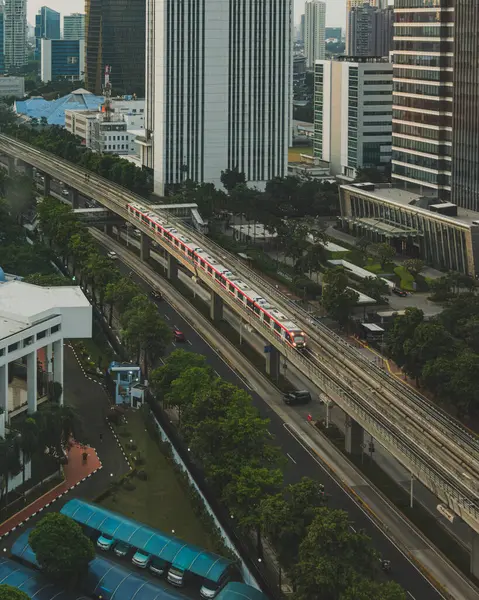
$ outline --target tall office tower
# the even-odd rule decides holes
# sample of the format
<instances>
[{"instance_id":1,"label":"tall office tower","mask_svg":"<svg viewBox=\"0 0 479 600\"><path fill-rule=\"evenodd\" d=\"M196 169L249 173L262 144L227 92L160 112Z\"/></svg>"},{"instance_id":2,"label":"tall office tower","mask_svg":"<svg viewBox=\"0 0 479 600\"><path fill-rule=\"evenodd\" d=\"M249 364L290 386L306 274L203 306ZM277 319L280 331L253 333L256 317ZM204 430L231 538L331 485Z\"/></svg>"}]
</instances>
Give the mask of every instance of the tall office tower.
<instances>
[{"instance_id":1,"label":"tall office tower","mask_svg":"<svg viewBox=\"0 0 479 600\"><path fill-rule=\"evenodd\" d=\"M353 8L361 7L366 3L373 7L382 8L386 8L388 4L388 0L346 0L346 53L350 55L353 54L349 48L348 44L349 36L349 14Z\"/></svg>"},{"instance_id":2,"label":"tall office tower","mask_svg":"<svg viewBox=\"0 0 479 600\"><path fill-rule=\"evenodd\" d=\"M0 0L0 75L4 75L5 71L4 44L4 0Z\"/></svg>"},{"instance_id":3,"label":"tall office tower","mask_svg":"<svg viewBox=\"0 0 479 600\"><path fill-rule=\"evenodd\" d=\"M450 197L451 181L452 117L453 83L454 23L454 0L395 0L394 45L393 140L392 178L395 184L424 194L446 199Z\"/></svg>"},{"instance_id":4,"label":"tall office tower","mask_svg":"<svg viewBox=\"0 0 479 600\"><path fill-rule=\"evenodd\" d=\"M41 39L60 39L60 13L51 9L46 6L44 6L39 9L38 13L35 17L35 54L36 58L39 58L41 53Z\"/></svg>"},{"instance_id":5,"label":"tall office tower","mask_svg":"<svg viewBox=\"0 0 479 600\"><path fill-rule=\"evenodd\" d=\"M392 51L393 35L393 19L394 15L392 7L384 9L374 7L369 4L363 4L362 6L353 7L349 13L348 18L348 38L347 45L350 56L389 56L389 52Z\"/></svg>"},{"instance_id":6,"label":"tall office tower","mask_svg":"<svg viewBox=\"0 0 479 600\"><path fill-rule=\"evenodd\" d=\"M307 60L307 69L313 69L316 60L321 60L325 58L325 31L326 9L326 3L321 0L307 0L305 6L305 53Z\"/></svg>"},{"instance_id":7,"label":"tall office tower","mask_svg":"<svg viewBox=\"0 0 479 600\"><path fill-rule=\"evenodd\" d=\"M245 174L247 181L258 185L276 176L284 176L287 170L292 82L292 0L275 0L274 4L252 0L192 0L187 4L165 0L149 0L147 38L147 113L146 126L148 139L153 129L153 157L155 192L163 196L166 187L188 179L220 185L221 171L235 167Z\"/></svg>"},{"instance_id":8,"label":"tall office tower","mask_svg":"<svg viewBox=\"0 0 479 600\"><path fill-rule=\"evenodd\" d=\"M464 208L479 211L479 37L479 5L476 0L455 0L455 24L456 32L454 44L453 104L452 171L452 198L453 202Z\"/></svg>"},{"instance_id":9,"label":"tall office tower","mask_svg":"<svg viewBox=\"0 0 479 600\"><path fill-rule=\"evenodd\" d=\"M69 15L65 15L63 18L63 39L68 40L83 40L85 37L85 14L78 13L74 13Z\"/></svg>"},{"instance_id":10,"label":"tall office tower","mask_svg":"<svg viewBox=\"0 0 479 600\"><path fill-rule=\"evenodd\" d=\"M101 93L104 80L105 67L110 66L111 72L110 79L114 93L123 94L133 94L144 97L145 89L145 41L146 19L146 0L85 0L85 85L88 90L97 94Z\"/></svg>"},{"instance_id":11,"label":"tall office tower","mask_svg":"<svg viewBox=\"0 0 479 600\"><path fill-rule=\"evenodd\" d=\"M305 14L301 14L300 21L300 36L301 40L300 40L304 45L305 39Z\"/></svg>"},{"instance_id":12,"label":"tall office tower","mask_svg":"<svg viewBox=\"0 0 479 600\"><path fill-rule=\"evenodd\" d=\"M4 43L5 65L5 71L10 74L14 70L27 64L27 0L5 0L4 17Z\"/></svg>"},{"instance_id":13,"label":"tall office tower","mask_svg":"<svg viewBox=\"0 0 479 600\"><path fill-rule=\"evenodd\" d=\"M387 167L391 161L392 121L392 99L393 71L392 64L385 58L354 58L345 56L331 61L327 60L316 61L315 67L314 106L314 140L313 147L314 157L330 163L331 174L354 178L360 167Z\"/></svg>"}]
</instances>

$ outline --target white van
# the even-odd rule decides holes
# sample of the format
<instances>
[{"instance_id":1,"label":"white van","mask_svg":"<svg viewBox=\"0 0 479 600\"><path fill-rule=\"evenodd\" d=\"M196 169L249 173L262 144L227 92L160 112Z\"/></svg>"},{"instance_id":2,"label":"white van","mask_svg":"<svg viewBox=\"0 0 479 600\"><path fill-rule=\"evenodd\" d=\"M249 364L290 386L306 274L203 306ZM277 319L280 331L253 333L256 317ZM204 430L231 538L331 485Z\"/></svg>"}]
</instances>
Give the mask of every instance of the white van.
<instances>
[{"instance_id":1,"label":"white van","mask_svg":"<svg viewBox=\"0 0 479 600\"><path fill-rule=\"evenodd\" d=\"M178 587L182 587L185 583L185 579L186 571L182 569L171 566L168 572L167 579L169 583Z\"/></svg>"}]
</instances>

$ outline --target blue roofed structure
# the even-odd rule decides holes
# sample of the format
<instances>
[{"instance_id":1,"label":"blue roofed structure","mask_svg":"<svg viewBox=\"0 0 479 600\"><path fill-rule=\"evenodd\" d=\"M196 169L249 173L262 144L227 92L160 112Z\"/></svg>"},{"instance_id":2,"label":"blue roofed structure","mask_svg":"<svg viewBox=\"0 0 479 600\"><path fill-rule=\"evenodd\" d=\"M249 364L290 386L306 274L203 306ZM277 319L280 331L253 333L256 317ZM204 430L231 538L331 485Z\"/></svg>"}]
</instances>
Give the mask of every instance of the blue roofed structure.
<instances>
[{"instance_id":1,"label":"blue roofed structure","mask_svg":"<svg viewBox=\"0 0 479 600\"><path fill-rule=\"evenodd\" d=\"M116 563L97 556L89 565L88 573L81 579L80 586L84 592L89 595L89 599L79 595L55 595L30 594L37 600L89 600L93 597L108 600L165 600L187 600L187 598L175 589L169 589L153 582ZM36 557L28 543L29 529L18 538L12 548L12 555L24 562L36 566L37 564ZM23 566L7 560L18 569L29 572L35 579L45 581L39 574ZM12 574L12 579L8 581L0 581L0 583L8 583L20 588ZM61 591L58 587L48 584L51 588L55 587L57 594ZM25 581L25 576L17 577L20 582ZM0 563L0 579L2 573Z\"/></svg>"},{"instance_id":2,"label":"blue roofed structure","mask_svg":"<svg viewBox=\"0 0 479 600\"><path fill-rule=\"evenodd\" d=\"M251 586L238 582L230 582L220 591L216 599L217 600L268 600L268 597L261 591Z\"/></svg>"},{"instance_id":3,"label":"blue roofed structure","mask_svg":"<svg viewBox=\"0 0 479 600\"><path fill-rule=\"evenodd\" d=\"M5 584L19 589L35 600L91 600L78 592L61 590L62 588L52 583L35 571L6 558L0 558L0 584Z\"/></svg>"},{"instance_id":4,"label":"blue roofed structure","mask_svg":"<svg viewBox=\"0 0 479 600\"><path fill-rule=\"evenodd\" d=\"M36 118L39 122L42 117L46 118L49 125L65 126L65 110L97 110L104 101L104 97L95 95L82 88L80 88L65 96L49 102L42 97L33 97L26 100L16 101L14 107L15 112L30 119Z\"/></svg>"},{"instance_id":5,"label":"blue roofed structure","mask_svg":"<svg viewBox=\"0 0 479 600\"><path fill-rule=\"evenodd\" d=\"M198 576L206 578L214 582L218 582L231 564L232 561L189 544L179 539L161 532L99 506L77 499L72 499L63 506L61 513L70 517L81 524L132 546L154 557L161 558L173 566L183 570L187 570Z\"/></svg>"}]
</instances>

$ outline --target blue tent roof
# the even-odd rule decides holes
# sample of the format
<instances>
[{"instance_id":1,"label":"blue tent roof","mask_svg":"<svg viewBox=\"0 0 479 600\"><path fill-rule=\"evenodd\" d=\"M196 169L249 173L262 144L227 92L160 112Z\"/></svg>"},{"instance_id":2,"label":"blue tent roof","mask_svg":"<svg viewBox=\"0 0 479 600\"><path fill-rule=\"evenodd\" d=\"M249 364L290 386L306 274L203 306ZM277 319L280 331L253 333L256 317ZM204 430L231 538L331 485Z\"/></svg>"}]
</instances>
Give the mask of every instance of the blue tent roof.
<instances>
[{"instance_id":1,"label":"blue tent roof","mask_svg":"<svg viewBox=\"0 0 479 600\"><path fill-rule=\"evenodd\" d=\"M51 583L38 573L26 567L6 558L0 558L0 584L6 584L19 589L26 593L30 597L36 600L90 600L85 596L77 592L63 590L58 586Z\"/></svg>"},{"instance_id":2,"label":"blue tent roof","mask_svg":"<svg viewBox=\"0 0 479 600\"><path fill-rule=\"evenodd\" d=\"M187 600L185 596L174 589L170 589L156 584L120 565L103 558L97 557L89 564L88 573L80 582L80 586L86 594L92 597L101 597L105 600L167 600ZM37 564L35 556L28 543L29 529L19 537L12 547L12 554L23 561L33 565ZM57 596L52 595L34 595L35 600L86 600L84 596L63 595ZM6 561L32 574L37 580L42 577L30 570L11 561ZM16 587L21 587L15 583L10 583ZM9 583L8 581L1 581L1 583ZM55 588L58 594L60 588ZM49 585L49 589L54 587Z\"/></svg>"},{"instance_id":3,"label":"blue tent roof","mask_svg":"<svg viewBox=\"0 0 479 600\"><path fill-rule=\"evenodd\" d=\"M268 600L268 597L261 591L251 586L237 582L229 582L219 593L216 600Z\"/></svg>"},{"instance_id":4,"label":"blue tent roof","mask_svg":"<svg viewBox=\"0 0 479 600\"><path fill-rule=\"evenodd\" d=\"M97 110L104 101L104 97L95 95L83 89L78 89L70 94L52 101L48 101L41 97L33 97L23 101L15 101L15 109L18 114L22 114L30 118L35 118L39 120L45 116L49 125L54 125L65 126L65 110Z\"/></svg>"},{"instance_id":5,"label":"blue tent roof","mask_svg":"<svg viewBox=\"0 0 479 600\"><path fill-rule=\"evenodd\" d=\"M189 544L177 538L167 535L149 527L99 506L77 499L72 499L63 506L61 513L70 517L80 523L118 540L126 543L151 555L162 559L170 563L174 566L191 572L217 583L232 561Z\"/></svg>"}]
</instances>

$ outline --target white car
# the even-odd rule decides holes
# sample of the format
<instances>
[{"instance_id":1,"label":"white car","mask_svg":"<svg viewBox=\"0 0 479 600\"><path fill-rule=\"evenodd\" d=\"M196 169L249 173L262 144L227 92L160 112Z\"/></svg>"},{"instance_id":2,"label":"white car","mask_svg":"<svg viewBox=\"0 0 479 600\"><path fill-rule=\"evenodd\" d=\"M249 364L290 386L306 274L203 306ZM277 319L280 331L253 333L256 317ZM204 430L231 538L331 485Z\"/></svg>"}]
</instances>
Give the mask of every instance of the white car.
<instances>
[{"instance_id":1,"label":"white car","mask_svg":"<svg viewBox=\"0 0 479 600\"><path fill-rule=\"evenodd\" d=\"M108 258L112 260L114 260L118 259L118 257L117 253L113 251L109 251L107 254Z\"/></svg>"}]
</instances>

